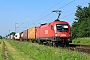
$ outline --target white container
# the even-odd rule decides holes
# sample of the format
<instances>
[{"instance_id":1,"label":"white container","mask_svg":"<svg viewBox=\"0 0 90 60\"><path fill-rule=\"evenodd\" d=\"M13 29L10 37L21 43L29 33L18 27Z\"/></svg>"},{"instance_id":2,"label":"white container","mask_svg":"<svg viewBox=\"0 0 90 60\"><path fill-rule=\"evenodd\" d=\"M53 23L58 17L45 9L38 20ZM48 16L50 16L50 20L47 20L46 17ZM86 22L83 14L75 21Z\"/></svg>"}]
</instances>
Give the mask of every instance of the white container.
<instances>
[{"instance_id":1,"label":"white container","mask_svg":"<svg viewBox=\"0 0 90 60\"><path fill-rule=\"evenodd\" d=\"M20 33L16 33L14 37L17 41L18 40L20 39Z\"/></svg>"}]
</instances>

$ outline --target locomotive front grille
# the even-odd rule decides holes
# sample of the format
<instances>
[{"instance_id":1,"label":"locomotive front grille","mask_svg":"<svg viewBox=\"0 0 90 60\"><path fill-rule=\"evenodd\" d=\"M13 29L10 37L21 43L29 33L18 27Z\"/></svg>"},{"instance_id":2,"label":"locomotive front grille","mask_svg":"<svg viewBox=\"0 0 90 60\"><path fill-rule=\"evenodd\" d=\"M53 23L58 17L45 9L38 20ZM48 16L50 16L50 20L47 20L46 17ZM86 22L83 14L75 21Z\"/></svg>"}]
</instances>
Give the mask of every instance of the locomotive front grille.
<instances>
[{"instance_id":1,"label":"locomotive front grille","mask_svg":"<svg viewBox=\"0 0 90 60\"><path fill-rule=\"evenodd\" d=\"M67 41L65 42L69 41L67 42L71 41L71 38L66 38L58 37L54 37L54 41L59 41L64 42Z\"/></svg>"}]
</instances>

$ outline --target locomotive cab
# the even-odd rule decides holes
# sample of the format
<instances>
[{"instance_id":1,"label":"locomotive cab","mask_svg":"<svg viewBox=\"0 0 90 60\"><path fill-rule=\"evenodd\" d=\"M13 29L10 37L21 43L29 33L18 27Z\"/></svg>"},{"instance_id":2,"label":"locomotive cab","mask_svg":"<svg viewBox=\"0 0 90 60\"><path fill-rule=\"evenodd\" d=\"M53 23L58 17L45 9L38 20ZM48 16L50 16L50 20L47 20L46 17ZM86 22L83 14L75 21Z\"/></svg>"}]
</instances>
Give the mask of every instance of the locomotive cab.
<instances>
[{"instance_id":1,"label":"locomotive cab","mask_svg":"<svg viewBox=\"0 0 90 60\"><path fill-rule=\"evenodd\" d=\"M55 31L55 36L57 36L63 39L67 39L66 38L68 39L70 36L70 26L69 28L68 24L56 24L56 28L54 29Z\"/></svg>"},{"instance_id":2,"label":"locomotive cab","mask_svg":"<svg viewBox=\"0 0 90 60\"><path fill-rule=\"evenodd\" d=\"M54 34L54 39L53 40L57 42L62 42L66 44L68 44L72 42L70 30L70 24L69 26L68 22L62 21L56 21L58 20L54 21L55 22L53 26L54 28L55 36Z\"/></svg>"}]
</instances>

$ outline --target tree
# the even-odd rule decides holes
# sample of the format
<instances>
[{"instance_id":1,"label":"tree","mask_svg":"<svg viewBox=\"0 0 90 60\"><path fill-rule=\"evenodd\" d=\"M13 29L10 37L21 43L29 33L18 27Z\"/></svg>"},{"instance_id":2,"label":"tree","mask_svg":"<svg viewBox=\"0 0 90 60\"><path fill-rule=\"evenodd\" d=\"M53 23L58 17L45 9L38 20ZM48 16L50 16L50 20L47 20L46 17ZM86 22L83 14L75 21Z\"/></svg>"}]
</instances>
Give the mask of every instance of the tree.
<instances>
[{"instance_id":1,"label":"tree","mask_svg":"<svg viewBox=\"0 0 90 60\"><path fill-rule=\"evenodd\" d=\"M7 37L11 35L15 36L13 35L17 34L14 32L12 32L9 34L5 36Z\"/></svg>"},{"instance_id":2,"label":"tree","mask_svg":"<svg viewBox=\"0 0 90 60\"><path fill-rule=\"evenodd\" d=\"M73 38L84 37L90 37L90 4L89 2L88 6L82 8L82 6L78 5L77 8L75 15L76 17L74 22L73 23L71 29L72 27L72 36Z\"/></svg>"},{"instance_id":3,"label":"tree","mask_svg":"<svg viewBox=\"0 0 90 60\"><path fill-rule=\"evenodd\" d=\"M2 39L2 36L0 34L0 39Z\"/></svg>"},{"instance_id":4,"label":"tree","mask_svg":"<svg viewBox=\"0 0 90 60\"><path fill-rule=\"evenodd\" d=\"M10 35L15 35L15 32L11 32Z\"/></svg>"}]
</instances>

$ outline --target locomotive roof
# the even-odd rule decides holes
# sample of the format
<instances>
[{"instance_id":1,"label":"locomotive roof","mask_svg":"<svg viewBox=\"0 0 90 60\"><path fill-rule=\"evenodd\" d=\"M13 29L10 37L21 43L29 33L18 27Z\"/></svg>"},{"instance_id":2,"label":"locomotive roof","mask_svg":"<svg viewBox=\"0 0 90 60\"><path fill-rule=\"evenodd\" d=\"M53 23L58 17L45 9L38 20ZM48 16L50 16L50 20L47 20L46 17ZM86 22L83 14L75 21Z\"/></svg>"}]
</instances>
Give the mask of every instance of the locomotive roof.
<instances>
[{"instance_id":1,"label":"locomotive roof","mask_svg":"<svg viewBox=\"0 0 90 60\"><path fill-rule=\"evenodd\" d=\"M41 26L49 24L49 25L52 24L56 22L67 23L69 22L63 21L59 21L61 20L57 19L54 21L49 23L45 23L40 25Z\"/></svg>"},{"instance_id":2,"label":"locomotive roof","mask_svg":"<svg viewBox=\"0 0 90 60\"><path fill-rule=\"evenodd\" d=\"M65 21L61 21L58 19L57 19L53 22L58 21L63 22L67 22Z\"/></svg>"}]
</instances>

